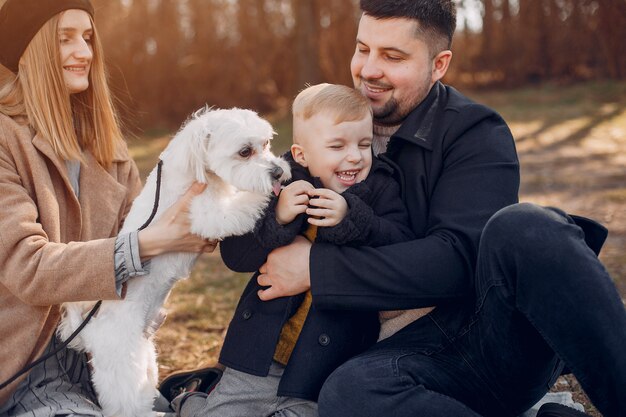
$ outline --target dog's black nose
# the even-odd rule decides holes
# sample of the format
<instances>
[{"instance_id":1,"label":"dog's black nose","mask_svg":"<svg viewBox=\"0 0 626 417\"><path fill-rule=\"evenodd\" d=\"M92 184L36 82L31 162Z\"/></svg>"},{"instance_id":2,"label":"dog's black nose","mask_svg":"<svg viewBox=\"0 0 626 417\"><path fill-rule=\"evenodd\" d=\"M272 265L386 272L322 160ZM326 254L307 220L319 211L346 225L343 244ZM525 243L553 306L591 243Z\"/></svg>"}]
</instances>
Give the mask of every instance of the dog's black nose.
<instances>
[{"instance_id":1,"label":"dog's black nose","mask_svg":"<svg viewBox=\"0 0 626 417\"><path fill-rule=\"evenodd\" d=\"M274 166L270 172L270 176L271 175L273 179L278 180L282 176L284 172L282 168L278 166Z\"/></svg>"}]
</instances>

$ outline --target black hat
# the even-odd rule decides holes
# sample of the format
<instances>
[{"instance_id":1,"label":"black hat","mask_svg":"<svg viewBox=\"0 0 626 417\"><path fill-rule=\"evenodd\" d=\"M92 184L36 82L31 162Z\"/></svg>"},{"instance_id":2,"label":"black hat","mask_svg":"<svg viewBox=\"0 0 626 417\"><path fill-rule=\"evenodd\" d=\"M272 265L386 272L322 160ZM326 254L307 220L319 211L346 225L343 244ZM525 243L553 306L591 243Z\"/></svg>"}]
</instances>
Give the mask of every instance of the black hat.
<instances>
[{"instance_id":1,"label":"black hat","mask_svg":"<svg viewBox=\"0 0 626 417\"><path fill-rule=\"evenodd\" d=\"M89 0L7 0L0 10L0 63L13 72L17 74L19 61L31 40L45 23L56 14L69 9L80 9L86 11L93 17L94 13L93 7Z\"/></svg>"}]
</instances>

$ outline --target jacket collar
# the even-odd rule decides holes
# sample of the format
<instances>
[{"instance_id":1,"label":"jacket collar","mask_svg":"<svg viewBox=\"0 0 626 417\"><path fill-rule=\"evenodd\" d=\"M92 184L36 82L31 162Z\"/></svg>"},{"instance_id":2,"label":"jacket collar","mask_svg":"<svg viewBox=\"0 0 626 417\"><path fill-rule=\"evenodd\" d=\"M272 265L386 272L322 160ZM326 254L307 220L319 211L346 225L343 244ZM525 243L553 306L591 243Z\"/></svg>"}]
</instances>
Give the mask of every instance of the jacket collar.
<instances>
[{"instance_id":1,"label":"jacket collar","mask_svg":"<svg viewBox=\"0 0 626 417\"><path fill-rule=\"evenodd\" d=\"M51 143L38 132L36 132L32 140L33 146L41 152L54 166L62 179L65 186L72 196L72 200L78 207L78 200L74 195L72 186L67 174L67 168L63 159L58 156L51 144Z\"/></svg>"},{"instance_id":2,"label":"jacket collar","mask_svg":"<svg viewBox=\"0 0 626 417\"><path fill-rule=\"evenodd\" d=\"M123 161L128 159L118 147L113 165L108 172L101 166L90 152L84 152L84 162L81 163L79 183L80 189L80 199L76 197L70 182L65 161L57 155L49 141L37 132L32 141L33 145L52 163L63 183L70 198L67 215L79 222L79 236L71 236L72 240L85 240L104 236L95 236L99 233L109 234L114 228L119 219L119 208L126 195L125 187L116 181L115 174L117 161Z\"/></svg>"},{"instance_id":3,"label":"jacket collar","mask_svg":"<svg viewBox=\"0 0 626 417\"><path fill-rule=\"evenodd\" d=\"M115 230L119 221L120 208L126 197L126 187L119 183L116 178L117 163L115 159L108 171L99 164L91 152L84 152L85 161L81 163L80 184L80 203L83 225L82 236L89 239L95 238L108 237L111 232ZM97 236L98 232L104 235ZM128 160L128 157L122 159Z\"/></svg>"},{"instance_id":4,"label":"jacket collar","mask_svg":"<svg viewBox=\"0 0 626 417\"><path fill-rule=\"evenodd\" d=\"M118 143L118 146L116 146L113 156L113 163L120 162L126 162L130 160L131 159L129 154L126 148L127 147L123 145Z\"/></svg>"},{"instance_id":5,"label":"jacket collar","mask_svg":"<svg viewBox=\"0 0 626 417\"><path fill-rule=\"evenodd\" d=\"M437 81L433 86L426 97L406 118L396 133L391 138L396 138L404 140L429 150L433 150L433 139L431 133L436 116L440 110L441 103L446 101L441 99L445 92L445 88L441 82Z\"/></svg>"}]
</instances>

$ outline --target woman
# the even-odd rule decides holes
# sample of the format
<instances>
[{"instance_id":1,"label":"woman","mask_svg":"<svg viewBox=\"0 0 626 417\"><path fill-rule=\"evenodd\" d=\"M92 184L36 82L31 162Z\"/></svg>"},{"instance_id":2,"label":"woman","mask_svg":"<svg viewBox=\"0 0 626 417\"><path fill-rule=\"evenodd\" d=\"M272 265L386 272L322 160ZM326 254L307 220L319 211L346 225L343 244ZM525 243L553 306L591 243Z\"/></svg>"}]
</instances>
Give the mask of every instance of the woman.
<instances>
[{"instance_id":1,"label":"woman","mask_svg":"<svg viewBox=\"0 0 626 417\"><path fill-rule=\"evenodd\" d=\"M43 355L58 349L60 343L55 336L62 302L121 298L125 282L133 276L145 274L152 256L171 251L212 252L216 242L206 241L190 233L186 212L189 200L204 188L195 184L182 199L158 220L141 231L117 236L123 220L140 188L137 168L130 158L122 138L107 86L101 47L93 20L94 10L89 0L7 0L0 10L0 62L6 69L0 70L0 384ZM102 415L89 382L85 356L65 348L0 390L0 416Z\"/></svg>"}]
</instances>

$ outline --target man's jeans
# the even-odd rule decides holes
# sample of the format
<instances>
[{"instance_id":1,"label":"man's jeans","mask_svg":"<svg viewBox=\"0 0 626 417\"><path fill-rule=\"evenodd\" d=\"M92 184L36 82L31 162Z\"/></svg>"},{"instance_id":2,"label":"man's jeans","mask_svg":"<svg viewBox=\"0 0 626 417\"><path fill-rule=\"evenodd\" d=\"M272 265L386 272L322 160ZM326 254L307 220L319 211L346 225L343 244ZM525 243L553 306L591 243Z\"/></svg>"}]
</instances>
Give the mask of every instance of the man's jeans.
<instances>
[{"instance_id":1,"label":"man's jeans","mask_svg":"<svg viewBox=\"0 0 626 417\"><path fill-rule=\"evenodd\" d=\"M476 276L476 297L474 309L465 314L464 324L456 327L441 319L436 310L338 368L325 383L319 398L319 416L440 416L444 417L487 416L517 416L540 399L559 375L565 362L594 404L607 417L626 416L626 311L611 279L593 251L585 244L583 232L568 215L556 209L548 209L529 204L518 204L499 211L486 225L480 244Z\"/></svg>"}]
</instances>

